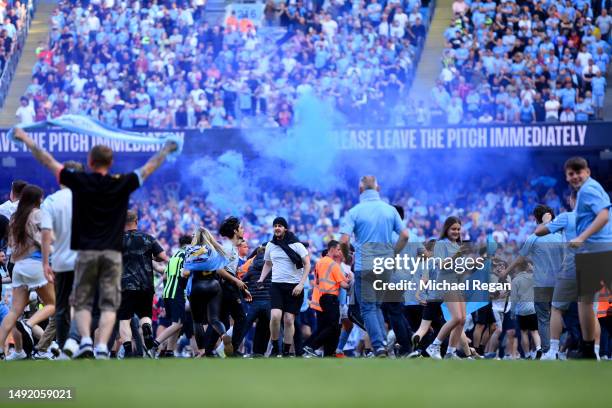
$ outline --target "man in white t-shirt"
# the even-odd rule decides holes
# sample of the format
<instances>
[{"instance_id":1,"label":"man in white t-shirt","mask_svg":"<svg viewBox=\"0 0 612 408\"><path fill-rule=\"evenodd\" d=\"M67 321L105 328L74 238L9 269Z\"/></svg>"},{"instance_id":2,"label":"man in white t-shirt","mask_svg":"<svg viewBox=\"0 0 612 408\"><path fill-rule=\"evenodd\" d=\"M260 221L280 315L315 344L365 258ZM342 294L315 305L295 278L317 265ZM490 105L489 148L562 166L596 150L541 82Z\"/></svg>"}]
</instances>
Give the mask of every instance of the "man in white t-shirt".
<instances>
[{"instance_id":1,"label":"man in white t-shirt","mask_svg":"<svg viewBox=\"0 0 612 408\"><path fill-rule=\"evenodd\" d=\"M115 104L115 100L116 96L120 95L120 94L119 90L114 87L112 82L108 82L107 84L107 88L102 91L102 95L104 99L105 102L111 106Z\"/></svg>"},{"instance_id":2,"label":"man in white t-shirt","mask_svg":"<svg viewBox=\"0 0 612 408\"><path fill-rule=\"evenodd\" d=\"M323 33L330 39L334 37L338 30L338 26L337 22L332 19L330 14L326 14L322 23L321 24Z\"/></svg>"},{"instance_id":3,"label":"man in white t-shirt","mask_svg":"<svg viewBox=\"0 0 612 408\"><path fill-rule=\"evenodd\" d=\"M15 211L16 211L23 188L27 185L27 182L20 180L14 180L11 186L11 189L8 200L0 205L0 216L3 216L10 220L10 218Z\"/></svg>"},{"instance_id":4,"label":"man in white t-shirt","mask_svg":"<svg viewBox=\"0 0 612 408\"><path fill-rule=\"evenodd\" d=\"M280 332L281 317L283 318L284 328L284 334L282 356L290 356L295 329L294 324L295 317L300 311L304 295L304 287L310 271L310 257L305 247L288 228L287 221L282 217L278 217L273 220L274 238L266 245L264 257L265 263L258 283L262 285L268 274L272 271L272 282L270 290L271 304L270 336L272 345L272 355L281 356L278 343Z\"/></svg>"},{"instance_id":5,"label":"man in white t-shirt","mask_svg":"<svg viewBox=\"0 0 612 408\"><path fill-rule=\"evenodd\" d=\"M34 123L35 119L35 112L33 106L29 102L28 98L22 96L20 100L22 105L16 110L16 116L19 120L19 124L27 125Z\"/></svg>"},{"instance_id":6,"label":"man in white t-shirt","mask_svg":"<svg viewBox=\"0 0 612 408\"><path fill-rule=\"evenodd\" d=\"M42 232L42 245L43 267L46 279L50 282L55 283L55 314L56 340L60 348L63 348L68 338L70 327L70 306L69 301L74 281L74 273L77 253L70 248L72 231L72 191L62 185L60 190L46 197L41 206L42 212L41 228ZM77 172L85 171L83 165L77 162L71 161L64 163L64 168ZM78 348L78 344L74 341L73 349ZM51 246L53 242L53 251L51 254Z\"/></svg>"},{"instance_id":7,"label":"man in white t-shirt","mask_svg":"<svg viewBox=\"0 0 612 408\"><path fill-rule=\"evenodd\" d=\"M561 106L556 95L551 93L549 101L548 99L545 104L546 117L546 121L551 121L555 122L559 121L559 110Z\"/></svg>"}]
</instances>

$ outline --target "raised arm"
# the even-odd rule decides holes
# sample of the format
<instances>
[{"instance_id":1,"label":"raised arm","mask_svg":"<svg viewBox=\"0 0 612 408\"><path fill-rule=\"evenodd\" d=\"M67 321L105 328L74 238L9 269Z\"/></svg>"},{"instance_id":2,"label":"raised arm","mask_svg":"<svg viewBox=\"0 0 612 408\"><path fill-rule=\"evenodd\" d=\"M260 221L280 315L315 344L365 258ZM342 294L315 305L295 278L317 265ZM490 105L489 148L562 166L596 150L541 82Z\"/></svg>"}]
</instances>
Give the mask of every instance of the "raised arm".
<instances>
[{"instance_id":1,"label":"raised arm","mask_svg":"<svg viewBox=\"0 0 612 408\"><path fill-rule=\"evenodd\" d=\"M140 168L139 171L141 178L143 182L156 170L162 165L168 155L178 149L178 145L174 142L168 141L161 150L148 160L143 167Z\"/></svg>"},{"instance_id":2,"label":"raised arm","mask_svg":"<svg viewBox=\"0 0 612 408\"><path fill-rule=\"evenodd\" d=\"M62 168L61 163L54 159L53 156L43 149L38 146L28 135L23 129L19 128L14 128L14 135L15 139L19 141L24 143L30 150L32 154L41 164L47 168L55 175L59 173Z\"/></svg>"}]
</instances>

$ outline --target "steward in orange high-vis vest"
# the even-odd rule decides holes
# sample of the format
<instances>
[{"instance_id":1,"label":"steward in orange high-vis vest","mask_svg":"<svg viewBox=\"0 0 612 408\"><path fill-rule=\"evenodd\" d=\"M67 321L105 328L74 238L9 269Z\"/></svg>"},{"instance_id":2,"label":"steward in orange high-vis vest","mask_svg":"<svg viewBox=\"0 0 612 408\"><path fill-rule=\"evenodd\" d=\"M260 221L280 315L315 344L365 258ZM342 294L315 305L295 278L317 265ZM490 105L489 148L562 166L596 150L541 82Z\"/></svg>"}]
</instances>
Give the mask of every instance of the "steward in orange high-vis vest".
<instances>
[{"instance_id":1,"label":"steward in orange high-vis vest","mask_svg":"<svg viewBox=\"0 0 612 408\"><path fill-rule=\"evenodd\" d=\"M317 311L317 329L308 340L304 348L305 353L312 356L317 355L313 352L321 347L324 347L324 356L334 356L340 333L340 308L338 296L340 288L348 288L349 285L341 269L340 263L334 260L342 257L338 241L330 241L329 245L328 254L319 260L315 266L314 275L314 285L310 307Z\"/></svg>"},{"instance_id":2,"label":"steward in orange high-vis vest","mask_svg":"<svg viewBox=\"0 0 612 408\"><path fill-rule=\"evenodd\" d=\"M609 316L612 316L612 296L608 290L604 286L599 293L599 299L597 305L597 319L603 319Z\"/></svg>"}]
</instances>

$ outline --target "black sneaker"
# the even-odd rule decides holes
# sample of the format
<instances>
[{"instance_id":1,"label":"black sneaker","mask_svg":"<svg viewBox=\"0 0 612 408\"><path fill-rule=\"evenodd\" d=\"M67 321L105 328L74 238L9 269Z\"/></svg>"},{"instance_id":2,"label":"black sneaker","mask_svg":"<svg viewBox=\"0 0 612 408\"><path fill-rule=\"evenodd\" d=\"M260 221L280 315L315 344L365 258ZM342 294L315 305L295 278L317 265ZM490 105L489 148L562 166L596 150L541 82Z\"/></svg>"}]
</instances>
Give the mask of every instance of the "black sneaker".
<instances>
[{"instance_id":1,"label":"black sneaker","mask_svg":"<svg viewBox=\"0 0 612 408\"><path fill-rule=\"evenodd\" d=\"M31 356L34 349L34 340L31 327L23 320L16 321L16 327L22 336L22 345L24 350L28 356Z\"/></svg>"},{"instance_id":2,"label":"black sneaker","mask_svg":"<svg viewBox=\"0 0 612 408\"><path fill-rule=\"evenodd\" d=\"M542 357L543 353L541 349L537 349L536 351L535 360L540 360Z\"/></svg>"},{"instance_id":3,"label":"black sneaker","mask_svg":"<svg viewBox=\"0 0 612 408\"><path fill-rule=\"evenodd\" d=\"M0 361L4 361L6 356L5 357L5 353L3 351L1 352L0 353Z\"/></svg>"},{"instance_id":4,"label":"black sneaker","mask_svg":"<svg viewBox=\"0 0 612 408\"><path fill-rule=\"evenodd\" d=\"M420 337L418 334L414 334L411 339L412 345L412 350L418 350L421 338Z\"/></svg>"},{"instance_id":5,"label":"black sneaker","mask_svg":"<svg viewBox=\"0 0 612 408\"><path fill-rule=\"evenodd\" d=\"M379 347L374 353L374 357L379 358L387 358L388 356L386 348L382 347Z\"/></svg>"},{"instance_id":6,"label":"black sneaker","mask_svg":"<svg viewBox=\"0 0 612 408\"><path fill-rule=\"evenodd\" d=\"M144 344L147 350L150 350L160 345L159 344L152 336L146 336L148 337L144 337Z\"/></svg>"},{"instance_id":7,"label":"black sneaker","mask_svg":"<svg viewBox=\"0 0 612 408\"><path fill-rule=\"evenodd\" d=\"M577 350L569 353L568 356L569 359L580 359L593 360L597 360L597 356L594 352L590 352L583 350Z\"/></svg>"}]
</instances>

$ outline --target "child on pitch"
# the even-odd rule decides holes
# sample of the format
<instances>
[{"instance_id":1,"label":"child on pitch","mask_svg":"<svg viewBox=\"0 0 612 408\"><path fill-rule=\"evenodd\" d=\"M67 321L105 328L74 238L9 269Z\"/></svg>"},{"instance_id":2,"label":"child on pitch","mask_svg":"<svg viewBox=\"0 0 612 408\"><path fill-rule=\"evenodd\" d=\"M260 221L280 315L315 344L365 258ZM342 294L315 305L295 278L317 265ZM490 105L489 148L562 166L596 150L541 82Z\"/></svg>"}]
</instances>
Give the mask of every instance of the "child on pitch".
<instances>
[{"instance_id":1,"label":"child on pitch","mask_svg":"<svg viewBox=\"0 0 612 408\"><path fill-rule=\"evenodd\" d=\"M550 330L551 334L550 347L549 351L543 356L543 360L554 360L558 358L560 338L563 330L563 315L569 308L572 302L577 300L576 270L575 263L575 250L565 246L562 268L558 273L555 282L551 313ZM562 232L564 244L571 242L576 236L576 215L575 211L560 213L557 217L550 213L545 214L543 218L543 223L538 225L535 232L536 235L541 236L551 233ZM569 203L572 210L575 210L577 192L573 191L569 198Z\"/></svg>"},{"instance_id":2,"label":"child on pitch","mask_svg":"<svg viewBox=\"0 0 612 408\"><path fill-rule=\"evenodd\" d=\"M612 221L610 217L610 210L612 206L609 195L598 182L591 177L591 171L586 160L581 157L573 157L566 161L564 167L567 182L577 193L575 213L576 213L576 237L569 243L570 247L579 249L576 255L576 270L578 289L578 305L582 339L581 349L577 357L587 359L597 359L595 345L599 327L594 308L595 293L601 290L601 281L610 288L612 279L612 269L608 266L612 264Z\"/></svg>"},{"instance_id":3,"label":"child on pitch","mask_svg":"<svg viewBox=\"0 0 612 408\"><path fill-rule=\"evenodd\" d=\"M534 302L534 280L529 263L523 258L516 264L512 277L511 288L511 299L514 312L517 318L518 326L521 333L521 344L525 358L530 359L535 358L540 360L542 353L540 337L538 331L538 325ZM535 350L531 353L530 339L530 335L533 342Z\"/></svg>"}]
</instances>

